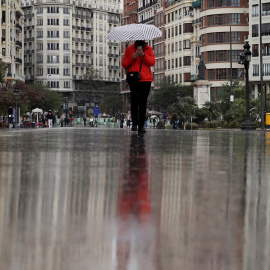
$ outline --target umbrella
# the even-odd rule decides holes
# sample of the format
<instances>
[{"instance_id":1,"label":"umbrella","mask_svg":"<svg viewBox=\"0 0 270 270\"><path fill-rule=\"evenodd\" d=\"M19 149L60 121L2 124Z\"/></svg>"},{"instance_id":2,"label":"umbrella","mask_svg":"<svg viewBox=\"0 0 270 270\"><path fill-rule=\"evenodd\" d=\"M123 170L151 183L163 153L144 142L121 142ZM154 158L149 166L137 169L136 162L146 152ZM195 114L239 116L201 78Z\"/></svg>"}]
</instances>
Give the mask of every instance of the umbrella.
<instances>
[{"instance_id":1,"label":"umbrella","mask_svg":"<svg viewBox=\"0 0 270 270\"><path fill-rule=\"evenodd\" d=\"M36 108L32 110L32 113L43 113L43 110L38 108Z\"/></svg>"},{"instance_id":2,"label":"umbrella","mask_svg":"<svg viewBox=\"0 0 270 270\"><path fill-rule=\"evenodd\" d=\"M151 119L156 118L158 118L158 116L154 115L153 116L152 114Z\"/></svg>"},{"instance_id":3,"label":"umbrella","mask_svg":"<svg viewBox=\"0 0 270 270\"><path fill-rule=\"evenodd\" d=\"M162 31L155 26L150 24L127 24L129 25L118 26L111 30L107 37L107 39L112 40L126 41L139 40L148 40L163 36L162 35Z\"/></svg>"},{"instance_id":4,"label":"umbrella","mask_svg":"<svg viewBox=\"0 0 270 270\"><path fill-rule=\"evenodd\" d=\"M149 111L148 114L155 115L162 115L162 113L161 112L153 111Z\"/></svg>"}]
</instances>

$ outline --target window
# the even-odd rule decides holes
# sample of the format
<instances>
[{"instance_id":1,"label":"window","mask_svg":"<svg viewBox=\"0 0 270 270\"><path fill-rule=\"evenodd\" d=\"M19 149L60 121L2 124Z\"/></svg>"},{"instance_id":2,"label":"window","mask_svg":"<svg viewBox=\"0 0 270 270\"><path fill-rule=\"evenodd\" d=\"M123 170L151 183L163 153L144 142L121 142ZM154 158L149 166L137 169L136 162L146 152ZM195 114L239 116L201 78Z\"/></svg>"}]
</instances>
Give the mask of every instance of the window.
<instances>
[{"instance_id":1,"label":"window","mask_svg":"<svg viewBox=\"0 0 270 270\"><path fill-rule=\"evenodd\" d=\"M48 68L47 70L47 74L50 75L55 74L53 75L58 74L59 74L59 68Z\"/></svg>"},{"instance_id":2,"label":"window","mask_svg":"<svg viewBox=\"0 0 270 270\"><path fill-rule=\"evenodd\" d=\"M39 14L43 13L43 7L37 7L37 14Z\"/></svg>"},{"instance_id":3,"label":"window","mask_svg":"<svg viewBox=\"0 0 270 270\"><path fill-rule=\"evenodd\" d=\"M214 51L209 51L208 54L208 62L214 62L215 61L215 57L214 59L215 55Z\"/></svg>"},{"instance_id":4,"label":"window","mask_svg":"<svg viewBox=\"0 0 270 270\"><path fill-rule=\"evenodd\" d=\"M262 35L265 36L269 36L270 34L270 23L264 23L266 24L262 24Z\"/></svg>"},{"instance_id":5,"label":"window","mask_svg":"<svg viewBox=\"0 0 270 270\"><path fill-rule=\"evenodd\" d=\"M259 50L258 44L253 44L252 47L252 57L257 57L259 56L258 52L259 52L258 48Z\"/></svg>"},{"instance_id":6,"label":"window","mask_svg":"<svg viewBox=\"0 0 270 270\"><path fill-rule=\"evenodd\" d=\"M70 31L63 31L64 35L64 38L70 38Z\"/></svg>"},{"instance_id":7,"label":"window","mask_svg":"<svg viewBox=\"0 0 270 270\"><path fill-rule=\"evenodd\" d=\"M183 33L193 33L193 28L192 23L185 23L183 29Z\"/></svg>"},{"instance_id":8,"label":"window","mask_svg":"<svg viewBox=\"0 0 270 270\"><path fill-rule=\"evenodd\" d=\"M190 40L184 40L183 43L183 48L186 49L190 49Z\"/></svg>"},{"instance_id":9,"label":"window","mask_svg":"<svg viewBox=\"0 0 270 270\"><path fill-rule=\"evenodd\" d=\"M217 14L216 17L216 25L225 25L226 23L226 14Z\"/></svg>"},{"instance_id":10,"label":"window","mask_svg":"<svg viewBox=\"0 0 270 270\"><path fill-rule=\"evenodd\" d=\"M64 81L64 88L70 88L70 81Z\"/></svg>"},{"instance_id":11,"label":"window","mask_svg":"<svg viewBox=\"0 0 270 270\"><path fill-rule=\"evenodd\" d=\"M226 43L227 42L226 37L226 33L216 33L216 43Z\"/></svg>"},{"instance_id":12,"label":"window","mask_svg":"<svg viewBox=\"0 0 270 270\"><path fill-rule=\"evenodd\" d=\"M208 0L208 8L213 8L214 6L214 0Z\"/></svg>"},{"instance_id":13,"label":"window","mask_svg":"<svg viewBox=\"0 0 270 270\"><path fill-rule=\"evenodd\" d=\"M70 76L70 68L64 68L63 71L63 75L66 76Z\"/></svg>"},{"instance_id":14,"label":"window","mask_svg":"<svg viewBox=\"0 0 270 270\"><path fill-rule=\"evenodd\" d=\"M69 14L70 12L70 8L68 7L64 7L63 10L64 15L65 14Z\"/></svg>"},{"instance_id":15,"label":"window","mask_svg":"<svg viewBox=\"0 0 270 270\"><path fill-rule=\"evenodd\" d=\"M215 43L215 36L214 38L215 33L209 33L208 36L208 44L212 44Z\"/></svg>"},{"instance_id":16,"label":"window","mask_svg":"<svg viewBox=\"0 0 270 270\"><path fill-rule=\"evenodd\" d=\"M232 25L240 25L241 23L240 18L240 14L236 14L236 13L234 14L228 14L229 24Z\"/></svg>"},{"instance_id":17,"label":"window","mask_svg":"<svg viewBox=\"0 0 270 270\"><path fill-rule=\"evenodd\" d=\"M47 24L50 25L59 25L59 19L47 19Z\"/></svg>"},{"instance_id":18,"label":"window","mask_svg":"<svg viewBox=\"0 0 270 270\"><path fill-rule=\"evenodd\" d=\"M258 37L258 25L252 25L252 37Z\"/></svg>"},{"instance_id":19,"label":"window","mask_svg":"<svg viewBox=\"0 0 270 270\"><path fill-rule=\"evenodd\" d=\"M43 38L43 31L37 31L37 38Z\"/></svg>"},{"instance_id":20,"label":"window","mask_svg":"<svg viewBox=\"0 0 270 270\"><path fill-rule=\"evenodd\" d=\"M70 25L69 20L70 19L64 19L63 22L64 27L65 26L69 26Z\"/></svg>"},{"instance_id":21,"label":"window","mask_svg":"<svg viewBox=\"0 0 270 270\"><path fill-rule=\"evenodd\" d=\"M43 55L37 55L37 63L43 63Z\"/></svg>"},{"instance_id":22,"label":"window","mask_svg":"<svg viewBox=\"0 0 270 270\"><path fill-rule=\"evenodd\" d=\"M240 6L240 4L241 0L228 0L228 6Z\"/></svg>"},{"instance_id":23,"label":"window","mask_svg":"<svg viewBox=\"0 0 270 270\"><path fill-rule=\"evenodd\" d=\"M240 53L243 51L237 50L232 50L232 61L236 62L240 61L239 60ZM230 51L228 51L229 53L229 62L230 60Z\"/></svg>"},{"instance_id":24,"label":"window","mask_svg":"<svg viewBox=\"0 0 270 270\"><path fill-rule=\"evenodd\" d=\"M225 62L226 60L226 51L216 51L216 61L219 62Z\"/></svg>"},{"instance_id":25,"label":"window","mask_svg":"<svg viewBox=\"0 0 270 270\"><path fill-rule=\"evenodd\" d=\"M47 37L52 38L59 38L59 31L47 31Z\"/></svg>"},{"instance_id":26,"label":"window","mask_svg":"<svg viewBox=\"0 0 270 270\"><path fill-rule=\"evenodd\" d=\"M59 55L55 56L57 55L47 55L47 62L50 63L59 63Z\"/></svg>"},{"instance_id":27,"label":"window","mask_svg":"<svg viewBox=\"0 0 270 270\"><path fill-rule=\"evenodd\" d=\"M43 68L37 68L37 76L43 76Z\"/></svg>"},{"instance_id":28,"label":"window","mask_svg":"<svg viewBox=\"0 0 270 270\"><path fill-rule=\"evenodd\" d=\"M258 15L258 5L252 5L252 17L257 17Z\"/></svg>"},{"instance_id":29,"label":"window","mask_svg":"<svg viewBox=\"0 0 270 270\"><path fill-rule=\"evenodd\" d=\"M269 56L270 54L270 43L264 43L266 44L262 44L262 51L264 56Z\"/></svg>"},{"instance_id":30,"label":"window","mask_svg":"<svg viewBox=\"0 0 270 270\"><path fill-rule=\"evenodd\" d=\"M270 15L270 3L263 3L262 6L262 16L269 15Z\"/></svg>"},{"instance_id":31,"label":"window","mask_svg":"<svg viewBox=\"0 0 270 270\"><path fill-rule=\"evenodd\" d=\"M215 80L215 70L211 69L210 69L206 71L208 72L208 80Z\"/></svg>"},{"instance_id":32,"label":"window","mask_svg":"<svg viewBox=\"0 0 270 270\"><path fill-rule=\"evenodd\" d=\"M51 88L59 88L59 81L48 81L48 87Z\"/></svg>"},{"instance_id":33,"label":"window","mask_svg":"<svg viewBox=\"0 0 270 270\"><path fill-rule=\"evenodd\" d=\"M222 80L227 79L227 69L216 69L216 79L218 80Z\"/></svg>"},{"instance_id":34,"label":"window","mask_svg":"<svg viewBox=\"0 0 270 270\"><path fill-rule=\"evenodd\" d=\"M191 57L189 56L184 56L184 61L183 65L186 66L190 66L191 64Z\"/></svg>"},{"instance_id":35,"label":"window","mask_svg":"<svg viewBox=\"0 0 270 270\"><path fill-rule=\"evenodd\" d=\"M232 35L232 39L231 37L232 43L240 43L241 41L241 33L239 32L233 32L231 33ZM230 33L228 34L230 35Z\"/></svg>"},{"instance_id":36,"label":"window","mask_svg":"<svg viewBox=\"0 0 270 270\"><path fill-rule=\"evenodd\" d=\"M43 50L43 43L37 43L37 50Z\"/></svg>"},{"instance_id":37,"label":"window","mask_svg":"<svg viewBox=\"0 0 270 270\"><path fill-rule=\"evenodd\" d=\"M70 50L70 44L68 43L64 43L63 45L63 49L66 50Z\"/></svg>"},{"instance_id":38,"label":"window","mask_svg":"<svg viewBox=\"0 0 270 270\"><path fill-rule=\"evenodd\" d=\"M207 15L208 25L209 26L213 26L214 24L214 15L209 15L208 17Z\"/></svg>"},{"instance_id":39,"label":"window","mask_svg":"<svg viewBox=\"0 0 270 270\"><path fill-rule=\"evenodd\" d=\"M259 76L259 65L252 65L252 75L255 76Z\"/></svg>"},{"instance_id":40,"label":"window","mask_svg":"<svg viewBox=\"0 0 270 270\"><path fill-rule=\"evenodd\" d=\"M37 26L39 26L43 25L43 19L37 19Z\"/></svg>"},{"instance_id":41,"label":"window","mask_svg":"<svg viewBox=\"0 0 270 270\"><path fill-rule=\"evenodd\" d=\"M226 0L216 0L216 7L221 7L226 6Z\"/></svg>"},{"instance_id":42,"label":"window","mask_svg":"<svg viewBox=\"0 0 270 270\"><path fill-rule=\"evenodd\" d=\"M63 62L66 63L70 63L70 56L68 55L64 55Z\"/></svg>"},{"instance_id":43,"label":"window","mask_svg":"<svg viewBox=\"0 0 270 270\"><path fill-rule=\"evenodd\" d=\"M59 43L47 43L47 49L50 50L59 50Z\"/></svg>"},{"instance_id":44,"label":"window","mask_svg":"<svg viewBox=\"0 0 270 270\"><path fill-rule=\"evenodd\" d=\"M263 64L263 75L266 76L270 76L270 64Z\"/></svg>"},{"instance_id":45,"label":"window","mask_svg":"<svg viewBox=\"0 0 270 270\"><path fill-rule=\"evenodd\" d=\"M59 7L58 7L50 6L52 7L47 7L47 13L59 13Z\"/></svg>"}]
</instances>

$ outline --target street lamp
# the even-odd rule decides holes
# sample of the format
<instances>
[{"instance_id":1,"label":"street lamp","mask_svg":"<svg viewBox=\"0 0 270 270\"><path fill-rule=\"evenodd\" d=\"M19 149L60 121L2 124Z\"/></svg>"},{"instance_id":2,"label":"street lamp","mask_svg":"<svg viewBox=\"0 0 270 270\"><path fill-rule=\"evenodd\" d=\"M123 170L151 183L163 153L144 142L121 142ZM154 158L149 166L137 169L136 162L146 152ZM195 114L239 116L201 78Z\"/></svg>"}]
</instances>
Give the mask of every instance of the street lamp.
<instances>
[{"instance_id":1,"label":"street lamp","mask_svg":"<svg viewBox=\"0 0 270 270\"><path fill-rule=\"evenodd\" d=\"M13 92L15 97L15 103L16 101L15 108L15 127L18 127L18 117L17 106L17 102L19 93L19 89L18 88L14 88Z\"/></svg>"},{"instance_id":2,"label":"street lamp","mask_svg":"<svg viewBox=\"0 0 270 270\"><path fill-rule=\"evenodd\" d=\"M250 104L249 85L249 64L251 60L251 56L252 54L250 50L250 46L247 41L243 46L244 48L244 52L240 53L240 59L238 63L241 64L243 64L245 68L246 82L246 119L244 123L242 123L241 129L244 130L254 130L256 129L256 125L250 120Z\"/></svg>"}]
</instances>

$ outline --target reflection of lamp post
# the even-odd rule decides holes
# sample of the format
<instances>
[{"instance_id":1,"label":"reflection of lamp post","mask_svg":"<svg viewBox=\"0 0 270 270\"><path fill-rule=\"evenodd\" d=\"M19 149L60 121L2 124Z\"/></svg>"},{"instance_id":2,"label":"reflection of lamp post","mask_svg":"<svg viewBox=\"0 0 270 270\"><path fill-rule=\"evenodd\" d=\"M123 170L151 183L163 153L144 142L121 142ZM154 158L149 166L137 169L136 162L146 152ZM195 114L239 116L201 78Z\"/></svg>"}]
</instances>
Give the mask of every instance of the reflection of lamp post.
<instances>
[{"instance_id":1,"label":"reflection of lamp post","mask_svg":"<svg viewBox=\"0 0 270 270\"><path fill-rule=\"evenodd\" d=\"M67 120L68 106L68 98L66 97L64 97L64 107L66 116L65 119L65 127L67 125L67 121L69 120Z\"/></svg>"},{"instance_id":2,"label":"reflection of lamp post","mask_svg":"<svg viewBox=\"0 0 270 270\"><path fill-rule=\"evenodd\" d=\"M13 91L15 98L15 103L16 101L15 106L15 127L18 127L18 117L17 106L17 102L19 93L19 89L17 88L16 87Z\"/></svg>"},{"instance_id":3,"label":"reflection of lamp post","mask_svg":"<svg viewBox=\"0 0 270 270\"><path fill-rule=\"evenodd\" d=\"M239 64L243 64L245 68L246 82L246 119L244 123L242 123L242 125L241 129L244 130L255 130L256 128L255 124L250 120L250 102L249 97L250 99L249 90L249 69L249 65L251 58L251 54L252 54L250 50L250 45L246 42L244 45L244 52L240 53L240 57Z\"/></svg>"}]
</instances>

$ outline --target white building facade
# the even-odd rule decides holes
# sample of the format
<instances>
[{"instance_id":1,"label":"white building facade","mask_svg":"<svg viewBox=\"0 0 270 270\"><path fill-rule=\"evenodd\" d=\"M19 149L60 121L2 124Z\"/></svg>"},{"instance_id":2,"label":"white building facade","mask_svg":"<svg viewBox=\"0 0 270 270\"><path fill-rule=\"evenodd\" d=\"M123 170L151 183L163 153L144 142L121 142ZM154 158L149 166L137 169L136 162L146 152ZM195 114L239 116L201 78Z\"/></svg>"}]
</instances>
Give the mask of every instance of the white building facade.
<instances>
[{"instance_id":1,"label":"white building facade","mask_svg":"<svg viewBox=\"0 0 270 270\"><path fill-rule=\"evenodd\" d=\"M165 42L165 64L166 68L165 72L165 76L169 77L173 81L180 83L191 84L191 44L190 42L193 36L193 25L192 27L193 14L192 1L188 0L177 2L179 1L172 1L168 2L167 8L165 10L165 31L166 35Z\"/></svg>"},{"instance_id":2,"label":"white building facade","mask_svg":"<svg viewBox=\"0 0 270 270\"><path fill-rule=\"evenodd\" d=\"M1 39L0 46L0 59L7 64L8 67L6 79L10 80L19 80L24 81L23 64L23 11L21 8L21 2L16 0L2 0L0 9L1 13L1 31L0 35Z\"/></svg>"},{"instance_id":3,"label":"white building facade","mask_svg":"<svg viewBox=\"0 0 270 270\"><path fill-rule=\"evenodd\" d=\"M262 25L261 32L260 29L260 15L259 0L251 0L249 3L249 34L248 39L251 49L252 54L249 72L249 76L251 84L252 90L252 97L256 99L259 95L261 89L260 74L260 51L262 51L263 58L262 60L263 82L263 90L266 94L270 93L269 87L270 88L270 0L262 0L261 13ZM260 33L262 34L262 48L260 48Z\"/></svg>"},{"instance_id":4,"label":"white building facade","mask_svg":"<svg viewBox=\"0 0 270 270\"><path fill-rule=\"evenodd\" d=\"M106 37L109 31L120 24L120 3L117 1L93 1L49 0L43 1L37 0L29 2L23 0L23 7L25 15L25 26L24 30L25 38L25 73L27 81L34 81L46 85L52 89L61 92L68 97L69 103L74 105L80 103L82 106L90 102L100 102L100 100L91 100L81 99L78 94L82 80L88 76L92 70L97 70L102 81L114 83L120 83L120 48L119 43L115 42L107 41Z\"/></svg>"}]
</instances>

